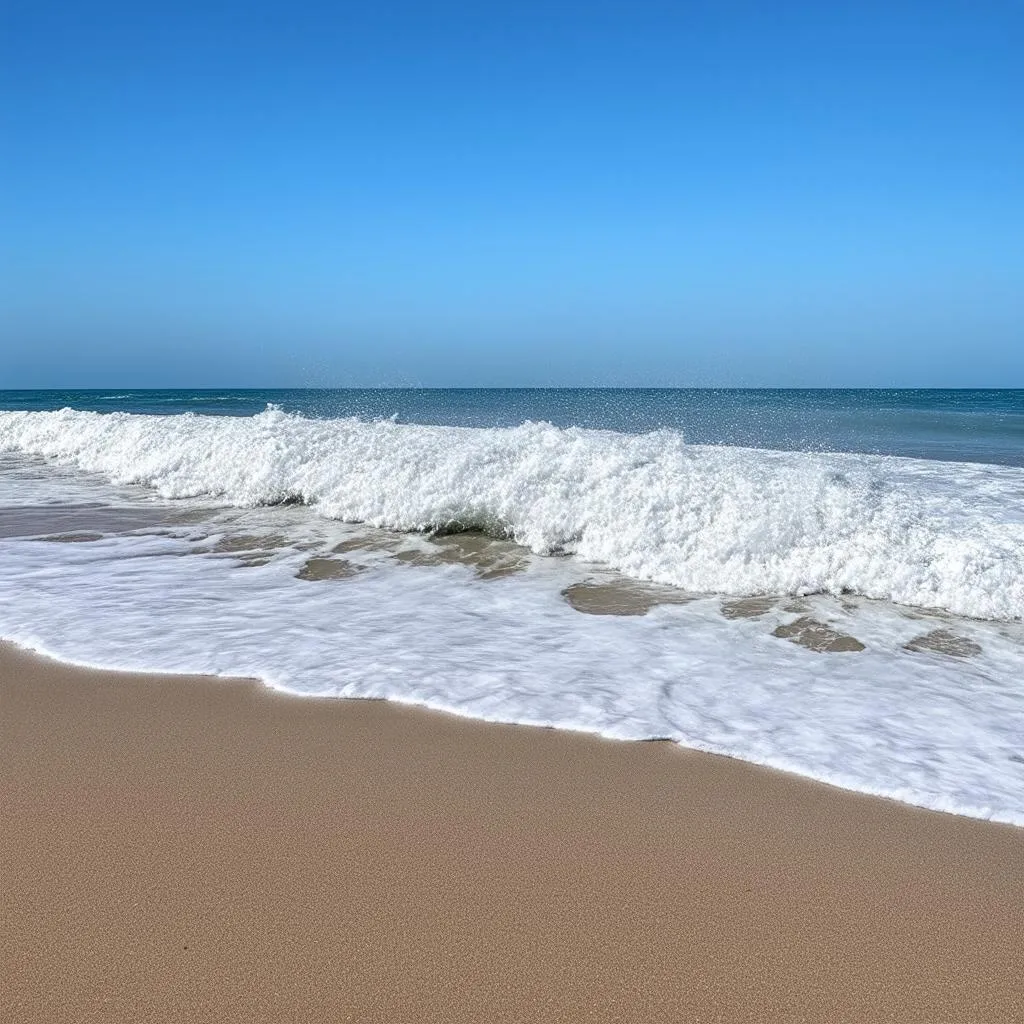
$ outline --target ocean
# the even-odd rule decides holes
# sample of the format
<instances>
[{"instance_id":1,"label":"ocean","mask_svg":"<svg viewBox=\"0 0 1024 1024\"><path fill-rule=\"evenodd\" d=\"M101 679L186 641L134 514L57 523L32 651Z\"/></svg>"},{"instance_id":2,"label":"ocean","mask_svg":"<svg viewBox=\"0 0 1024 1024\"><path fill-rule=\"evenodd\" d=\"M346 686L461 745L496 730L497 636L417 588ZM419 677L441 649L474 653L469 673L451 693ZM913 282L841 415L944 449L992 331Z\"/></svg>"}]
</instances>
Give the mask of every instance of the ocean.
<instances>
[{"instance_id":1,"label":"ocean","mask_svg":"<svg viewBox=\"0 0 1024 1024\"><path fill-rule=\"evenodd\" d=\"M0 393L0 636L67 661L104 667L256 677L295 695L385 698L483 719L587 731L618 739L662 738L929 808L1024 825L1024 391L529 390L48 391Z\"/></svg>"}]
</instances>

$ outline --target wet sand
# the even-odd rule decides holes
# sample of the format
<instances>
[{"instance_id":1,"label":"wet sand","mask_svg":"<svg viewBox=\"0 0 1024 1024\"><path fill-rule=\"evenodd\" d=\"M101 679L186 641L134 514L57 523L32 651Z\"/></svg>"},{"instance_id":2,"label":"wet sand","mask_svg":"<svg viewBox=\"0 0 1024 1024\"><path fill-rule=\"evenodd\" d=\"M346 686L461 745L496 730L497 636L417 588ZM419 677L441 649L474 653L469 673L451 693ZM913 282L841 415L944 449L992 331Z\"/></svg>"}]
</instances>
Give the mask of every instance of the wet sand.
<instances>
[{"instance_id":1,"label":"wet sand","mask_svg":"<svg viewBox=\"0 0 1024 1024\"><path fill-rule=\"evenodd\" d=\"M481 724L388 704L286 698L252 683L124 675L66 668L0 644L0 1020L15 1022L166 1021L838 1021L1007 1022L1024 1019L1024 830L916 810L663 743L624 744L544 730Z\"/></svg>"}]
</instances>

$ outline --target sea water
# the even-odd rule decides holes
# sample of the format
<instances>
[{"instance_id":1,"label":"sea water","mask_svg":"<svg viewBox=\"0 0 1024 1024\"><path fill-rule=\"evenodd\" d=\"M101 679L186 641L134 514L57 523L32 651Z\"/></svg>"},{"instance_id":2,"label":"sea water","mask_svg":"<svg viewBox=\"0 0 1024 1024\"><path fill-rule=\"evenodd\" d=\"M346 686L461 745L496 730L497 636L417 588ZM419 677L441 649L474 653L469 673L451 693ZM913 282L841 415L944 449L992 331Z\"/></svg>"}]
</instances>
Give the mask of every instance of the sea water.
<instances>
[{"instance_id":1,"label":"sea water","mask_svg":"<svg viewBox=\"0 0 1024 1024\"><path fill-rule=\"evenodd\" d=\"M111 667L252 676L292 693L387 698L483 719L548 725L626 739L660 737L924 806L1024 825L1024 392L530 391L0 392L0 635L70 661Z\"/></svg>"}]
</instances>

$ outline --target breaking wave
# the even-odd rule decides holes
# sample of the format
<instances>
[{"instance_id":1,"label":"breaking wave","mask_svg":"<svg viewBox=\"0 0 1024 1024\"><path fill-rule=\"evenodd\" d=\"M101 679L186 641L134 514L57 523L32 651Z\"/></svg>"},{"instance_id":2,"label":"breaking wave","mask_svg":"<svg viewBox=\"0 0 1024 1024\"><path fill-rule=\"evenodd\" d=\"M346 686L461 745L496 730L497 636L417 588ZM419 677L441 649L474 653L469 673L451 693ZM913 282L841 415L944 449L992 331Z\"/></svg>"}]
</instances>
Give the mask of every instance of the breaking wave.
<instances>
[{"instance_id":1,"label":"breaking wave","mask_svg":"<svg viewBox=\"0 0 1024 1024\"><path fill-rule=\"evenodd\" d=\"M837 453L805 453L688 445L678 431L631 435L529 422L513 428L468 428L347 419L311 419L270 408L254 417L76 412L0 412L0 451L33 455L102 475L113 483L144 485L169 498L206 497L241 507L301 501L323 516L400 530L482 530L509 537L541 554L568 553L616 568L629 575L704 593L851 593L978 618L1024 618L1024 469Z\"/></svg>"}]
</instances>

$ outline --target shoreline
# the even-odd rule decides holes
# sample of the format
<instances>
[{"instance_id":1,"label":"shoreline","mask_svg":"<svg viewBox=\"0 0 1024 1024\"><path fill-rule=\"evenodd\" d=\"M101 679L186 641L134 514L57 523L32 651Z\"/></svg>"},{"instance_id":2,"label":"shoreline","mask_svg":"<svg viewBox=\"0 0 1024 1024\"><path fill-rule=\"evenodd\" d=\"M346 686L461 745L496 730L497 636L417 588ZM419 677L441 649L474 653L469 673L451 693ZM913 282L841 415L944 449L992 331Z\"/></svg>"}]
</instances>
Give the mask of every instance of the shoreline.
<instances>
[{"instance_id":1,"label":"shoreline","mask_svg":"<svg viewBox=\"0 0 1024 1024\"><path fill-rule=\"evenodd\" d=\"M886 789L861 785L858 781L836 780L818 776L785 763L779 764L717 749L713 745L693 746L668 736L658 735L630 738L606 734L591 728L526 720L481 717L472 713L391 696L327 696L299 691L276 685L257 675L252 676L145 668L112 668L86 661L75 661L16 640L0 636L0 670L5 652L9 651L74 672L86 672L125 678L158 678L184 682L198 680L211 684L252 685L276 699L350 704L380 703L429 716L439 716L475 725L517 729L551 731L561 734L584 737L600 743L667 744L687 754L724 760L851 796L891 803L911 811L962 818L968 821L1024 832L1024 819L1016 812L991 812L991 808L936 806L894 794Z\"/></svg>"},{"instance_id":2,"label":"shoreline","mask_svg":"<svg viewBox=\"0 0 1024 1024\"><path fill-rule=\"evenodd\" d=\"M663 742L630 743L528 726L491 724L387 702L287 696L255 682L110 672L64 665L0 642L2 969L0 1017L18 1021L167 1020L608 1020L1006 1021L1024 1015L1024 829L925 810Z\"/></svg>"}]
</instances>

